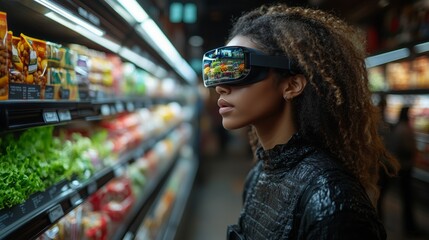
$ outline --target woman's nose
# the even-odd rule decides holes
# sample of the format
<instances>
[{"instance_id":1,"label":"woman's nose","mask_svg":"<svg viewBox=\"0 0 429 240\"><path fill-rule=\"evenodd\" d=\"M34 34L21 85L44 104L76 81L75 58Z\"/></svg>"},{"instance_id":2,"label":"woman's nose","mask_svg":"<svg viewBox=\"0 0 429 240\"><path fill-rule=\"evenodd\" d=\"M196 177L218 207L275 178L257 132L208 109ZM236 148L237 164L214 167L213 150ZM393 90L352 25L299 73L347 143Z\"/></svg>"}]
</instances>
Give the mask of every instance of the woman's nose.
<instances>
[{"instance_id":1,"label":"woman's nose","mask_svg":"<svg viewBox=\"0 0 429 240\"><path fill-rule=\"evenodd\" d=\"M216 92L220 95L229 93L230 91L230 87L226 85L219 85L215 87Z\"/></svg>"}]
</instances>

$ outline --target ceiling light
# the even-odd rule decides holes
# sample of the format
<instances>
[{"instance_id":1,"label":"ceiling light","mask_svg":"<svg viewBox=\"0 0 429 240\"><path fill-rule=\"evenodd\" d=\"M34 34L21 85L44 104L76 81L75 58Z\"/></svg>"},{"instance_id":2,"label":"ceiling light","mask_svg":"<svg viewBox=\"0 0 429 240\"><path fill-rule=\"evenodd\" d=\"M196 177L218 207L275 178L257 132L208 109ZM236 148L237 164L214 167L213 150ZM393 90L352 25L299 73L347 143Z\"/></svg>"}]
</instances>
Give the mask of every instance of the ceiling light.
<instances>
[{"instance_id":1,"label":"ceiling light","mask_svg":"<svg viewBox=\"0 0 429 240\"><path fill-rule=\"evenodd\" d=\"M165 35L157 25L152 19L148 19L141 24L140 25L141 30L137 27L137 31L154 49L158 51L163 58L168 62L173 69L186 80L192 83L198 78L195 72L188 63L184 60L176 49Z\"/></svg>"},{"instance_id":2,"label":"ceiling light","mask_svg":"<svg viewBox=\"0 0 429 240\"><path fill-rule=\"evenodd\" d=\"M80 25L75 24L72 22L53 12L48 12L50 13L45 14L45 16L70 29L76 32L94 42L106 48L115 53L117 53L120 48L120 45L101 36L99 36L93 32L88 30L89 29L84 28Z\"/></svg>"},{"instance_id":3,"label":"ceiling light","mask_svg":"<svg viewBox=\"0 0 429 240\"><path fill-rule=\"evenodd\" d=\"M124 14L123 11L118 9L116 2L118 2L138 23L135 27L136 32L156 51L157 51L162 58L182 77L187 81L191 82L195 82L198 77L191 67L182 57L170 41L158 26L148 15L136 0L106 0L116 12L126 19L128 14ZM139 55L131 51L124 51L134 55L131 58ZM161 71L152 71L151 74L156 74L160 72L165 73L165 70ZM132 27L134 26L134 22L132 23L128 21ZM149 70L146 63L144 69ZM122 52L124 58L128 57Z\"/></svg>"},{"instance_id":4,"label":"ceiling light","mask_svg":"<svg viewBox=\"0 0 429 240\"><path fill-rule=\"evenodd\" d=\"M365 59L366 67L368 68L373 67L387 63L402 59L407 57L410 56L410 52L408 48L404 48L384 53L377 55L372 56Z\"/></svg>"},{"instance_id":5,"label":"ceiling light","mask_svg":"<svg viewBox=\"0 0 429 240\"><path fill-rule=\"evenodd\" d=\"M122 5L118 4L117 1L113 0L105 0L107 4L109 4L112 9L114 10L122 17L131 25L134 25L135 21L134 17L129 14L128 11L123 8Z\"/></svg>"},{"instance_id":6,"label":"ceiling light","mask_svg":"<svg viewBox=\"0 0 429 240\"><path fill-rule=\"evenodd\" d=\"M140 23L144 21L149 17L145 10L141 7L139 3L134 0L118 0L121 5L133 16L136 21Z\"/></svg>"},{"instance_id":7,"label":"ceiling light","mask_svg":"<svg viewBox=\"0 0 429 240\"><path fill-rule=\"evenodd\" d=\"M425 43L418 44L414 46L414 49L416 53L421 53L429 51L429 42L425 42Z\"/></svg>"},{"instance_id":8,"label":"ceiling light","mask_svg":"<svg viewBox=\"0 0 429 240\"><path fill-rule=\"evenodd\" d=\"M162 68L162 67L158 66L150 60L141 56L130 49L125 47L124 47L119 51L119 55L125 59L126 59L134 64L150 73L156 77L161 78L165 77L167 71Z\"/></svg>"},{"instance_id":9,"label":"ceiling light","mask_svg":"<svg viewBox=\"0 0 429 240\"><path fill-rule=\"evenodd\" d=\"M86 29L94 34L98 36L102 36L106 33L105 32L99 28L85 21L71 13L67 10L60 6L48 0L33 0L36 2L50 9L61 16L82 27Z\"/></svg>"}]
</instances>

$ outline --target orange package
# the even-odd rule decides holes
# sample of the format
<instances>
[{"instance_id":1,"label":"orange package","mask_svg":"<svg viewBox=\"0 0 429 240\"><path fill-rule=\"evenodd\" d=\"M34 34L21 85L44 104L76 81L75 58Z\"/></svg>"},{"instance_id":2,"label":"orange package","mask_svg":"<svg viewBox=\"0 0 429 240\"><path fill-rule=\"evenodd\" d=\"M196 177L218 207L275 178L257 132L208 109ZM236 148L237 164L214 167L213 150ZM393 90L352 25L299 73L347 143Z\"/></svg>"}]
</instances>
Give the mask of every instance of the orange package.
<instances>
[{"instance_id":1,"label":"orange package","mask_svg":"<svg viewBox=\"0 0 429 240\"><path fill-rule=\"evenodd\" d=\"M12 66L9 77L9 99L40 99L43 97L42 92L46 85L47 80L46 75L47 64L46 55L46 43L45 41L29 37L23 34L19 37L12 36L12 52L11 56Z\"/></svg>"},{"instance_id":2,"label":"orange package","mask_svg":"<svg viewBox=\"0 0 429 240\"><path fill-rule=\"evenodd\" d=\"M8 33L7 18L7 14L4 12L0 12L0 100L7 100L8 98L9 87L8 84L9 80L8 78L9 60L10 38Z\"/></svg>"}]
</instances>

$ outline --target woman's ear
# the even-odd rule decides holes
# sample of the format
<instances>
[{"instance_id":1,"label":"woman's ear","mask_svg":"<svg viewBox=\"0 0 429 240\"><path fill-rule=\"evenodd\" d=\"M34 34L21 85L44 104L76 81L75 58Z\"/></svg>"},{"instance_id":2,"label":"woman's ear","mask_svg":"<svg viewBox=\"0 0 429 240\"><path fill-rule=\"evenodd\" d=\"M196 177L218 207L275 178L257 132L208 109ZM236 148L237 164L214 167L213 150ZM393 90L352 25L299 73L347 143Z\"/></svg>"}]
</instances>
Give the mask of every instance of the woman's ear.
<instances>
[{"instance_id":1,"label":"woman's ear","mask_svg":"<svg viewBox=\"0 0 429 240\"><path fill-rule=\"evenodd\" d=\"M296 74L298 75L289 76L287 80L282 82L283 98L288 101L301 94L305 87L307 83L307 79L301 74Z\"/></svg>"}]
</instances>

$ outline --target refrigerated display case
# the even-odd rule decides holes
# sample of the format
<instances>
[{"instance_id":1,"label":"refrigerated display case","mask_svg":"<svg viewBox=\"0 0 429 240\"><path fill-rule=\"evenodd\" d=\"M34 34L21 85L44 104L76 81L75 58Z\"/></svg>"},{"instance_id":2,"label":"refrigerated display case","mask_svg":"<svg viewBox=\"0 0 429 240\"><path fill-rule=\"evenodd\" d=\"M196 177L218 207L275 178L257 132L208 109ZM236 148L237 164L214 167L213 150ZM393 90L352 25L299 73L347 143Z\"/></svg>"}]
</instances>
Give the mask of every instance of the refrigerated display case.
<instances>
[{"instance_id":1,"label":"refrigerated display case","mask_svg":"<svg viewBox=\"0 0 429 240\"><path fill-rule=\"evenodd\" d=\"M414 177L424 182L429 183L429 89L429 80L427 72L429 65L429 54L426 50L422 50L422 46L426 46L428 43L419 43L406 48L395 50L370 57L372 61L367 61L369 82L369 86L377 86L372 88L375 100L380 98L378 96L383 95L386 99L386 108L384 114L385 120L389 123L393 125L397 122L401 108L404 106L410 106L410 123L415 131L418 153L413 172ZM372 63L378 61L380 64L373 65ZM400 50L404 55L398 54Z\"/></svg>"},{"instance_id":2,"label":"refrigerated display case","mask_svg":"<svg viewBox=\"0 0 429 240\"><path fill-rule=\"evenodd\" d=\"M170 178L176 179L186 170L186 179L174 185L180 194L172 199L171 206L176 206L176 210L170 210L174 217L165 217L165 225L170 221L180 221L181 209L189 194L198 166L197 132L198 110L197 76L186 62L165 38L152 39L155 35L161 37L162 33L154 21L137 2L108 0L86 1L27 0L21 1L0 1L0 10L7 18L7 35L11 44L8 52L4 59L9 59L13 56L26 56L19 49L26 42L30 54L35 54L40 69L35 70L38 74L29 73L30 60L20 73L22 82L2 81L2 90L7 90L7 94L0 101L0 145L5 148L0 150L7 159L1 166L11 168L18 166L17 161L35 162L46 155L33 153L20 154L18 150L37 148L30 143L41 143L47 152L54 153L77 165L73 173L71 166L53 159L46 161L41 169L57 164L58 181L46 183L35 190L25 192L23 199L4 199L10 191L1 188L2 202L0 212L0 239L62 239L66 235L90 239L132 239L136 237L140 226L150 214L151 210L160 203L163 190L171 187ZM4 188L16 189L16 184L5 169L0 169ZM20 65L14 65L10 62L1 61L2 68L15 73ZM57 62L43 55L59 51ZM138 16L129 10L128 3L134 3L134 9L141 10ZM178 224L167 227L170 237ZM51 172L44 172L41 180L46 180ZM102 232L108 225L111 232ZM16 40L16 47L11 43L14 36ZM40 45L33 45L36 40L40 40ZM24 141L22 136L32 136Z\"/></svg>"}]
</instances>

